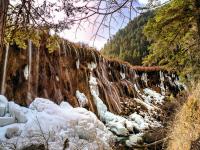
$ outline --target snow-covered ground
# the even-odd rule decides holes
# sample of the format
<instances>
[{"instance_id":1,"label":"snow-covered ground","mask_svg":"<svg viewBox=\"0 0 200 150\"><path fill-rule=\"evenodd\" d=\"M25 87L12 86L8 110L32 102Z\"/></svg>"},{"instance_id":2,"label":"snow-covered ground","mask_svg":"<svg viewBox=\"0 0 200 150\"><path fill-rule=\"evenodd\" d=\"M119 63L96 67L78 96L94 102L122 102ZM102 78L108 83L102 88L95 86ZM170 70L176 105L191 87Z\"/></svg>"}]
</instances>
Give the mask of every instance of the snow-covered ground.
<instances>
[{"instance_id":1,"label":"snow-covered ground","mask_svg":"<svg viewBox=\"0 0 200 150\"><path fill-rule=\"evenodd\" d=\"M44 144L48 143L49 150L62 150L64 145L64 141L68 138L69 150L78 149L110 149L109 144L114 138L113 134L106 128L102 122L98 120L95 114L83 108L73 108L68 102L63 102L59 105L47 99L37 98L30 104L29 108L22 107L18 105L13 102L8 102L4 96L0 96L0 116L0 149L11 149L15 146L20 149L29 145L34 144Z\"/></svg>"}]
</instances>

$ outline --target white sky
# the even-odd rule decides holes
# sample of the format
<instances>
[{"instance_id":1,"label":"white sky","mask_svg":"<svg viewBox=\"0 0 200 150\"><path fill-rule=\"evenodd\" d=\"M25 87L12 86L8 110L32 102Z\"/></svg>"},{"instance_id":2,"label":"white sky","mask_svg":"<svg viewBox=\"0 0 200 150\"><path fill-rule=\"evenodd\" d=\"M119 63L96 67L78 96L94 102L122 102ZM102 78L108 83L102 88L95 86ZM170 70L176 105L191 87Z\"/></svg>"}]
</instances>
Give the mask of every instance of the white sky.
<instances>
[{"instance_id":1,"label":"white sky","mask_svg":"<svg viewBox=\"0 0 200 150\"><path fill-rule=\"evenodd\" d=\"M95 47L99 50L103 47L109 37L109 31L104 28L100 29L98 33L102 35L101 36L103 35L103 37L99 37L98 35L94 41L94 36L98 27L98 25L94 26L86 22L86 23L81 25L83 26L77 30L77 26L71 26L73 27L69 30L64 30L61 34L60 32L60 36L73 42L80 42L88 44ZM127 21L121 25L122 21L122 18L118 17L114 17L116 18L118 22L112 22L110 23L114 26L111 29L111 33L112 35L116 33L119 29L125 27L125 25L129 22ZM138 0L136 1L140 2L135 4L139 6L139 4L144 5L147 4L148 0ZM55 16L56 17L52 18L54 22L63 16L59 14L54 14ZM12 0L10 1L14 4L18 2L20 0ZM95 20L95 15L92 19L91 17L90 20L91 22ZM168 1L166 0L160 0L162 3ZM55 2L58 0L51 0L51 2ZM40 0L36 0L38 4L40 1ZM80 2L81 5L84 2ZM136 16L136 14L132 14L135 16ZM79 5L78 2L77 5ZM124 13L126 13L125 11Z\"/></svg>"},{"instance_id":2,"label":"white sky","mask_svg":"<svg viewBox=\"0 0 200 150\"><path fill-rule=\"evenodd\" d=\"M64 31L60 34L61 36L62 37L69 40L69 41L76 42L82 42L90 45L95 47L99 50L103 47L109 37L109 35L108 31L98 31L103 34L104 38L100 37L96 37L96 40L92 39L92 38L96 32L93 30L91 29L96 28L87 23L82 26L84 27L76 31L76 26L73 26L70 30L66 30ZM147 4L148 0L138 0L139 3L143 5ZM115 27L115 29L112 29L112 34L116 33L120 28L118 24L118 27ZM162 3L168 1L166 0L161 0ZM128 22L122 26L123 28L127 23ZM114 26L116 26L115 24Z\"/></svg>"}]
</instances>

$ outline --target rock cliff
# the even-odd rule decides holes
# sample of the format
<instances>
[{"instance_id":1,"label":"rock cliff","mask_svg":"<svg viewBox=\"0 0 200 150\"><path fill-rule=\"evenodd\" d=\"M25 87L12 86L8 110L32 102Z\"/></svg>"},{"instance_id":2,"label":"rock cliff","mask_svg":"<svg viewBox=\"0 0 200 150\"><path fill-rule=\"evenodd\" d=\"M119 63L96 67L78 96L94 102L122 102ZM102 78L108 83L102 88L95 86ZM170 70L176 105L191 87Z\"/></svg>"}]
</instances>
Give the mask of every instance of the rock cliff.
<instances>
[{"instance_id":1,"label":"rock cliff","mask_svg":"<svg viewBox=\"0 0 200 150\"><path fill-rule=\"evenodd\" d=\"M167 100L170 95L176 96L181 90L185 88L178 80L178 77L173 73L168 72L159 67L151 67L131 66L130 64L104 58L99 52L83 45L74 44L63 40L59 46L59 48L50 53L46 47L46 42L44 38L41 42L40 47L35 47L29 39L27 49L20 49L15 44L5 48L1 62L1 70L2 78L1 93L21 106L26 106L32 103L35 98L40 97L52 100L54 103L61 104L62 100L69 103L74 107L83 107L95 113L98 117L107 127L110 130L119 137L126 138L126 145L131 147L133 144L141 143L144 131L153 128L159 128L163 126L163 117L164 113L163 106L168 102ZM5 109L2 106L2 111L7 109L5 105ZM12 110L7 113L12 114Z\"/></svg>"}]
</instances>

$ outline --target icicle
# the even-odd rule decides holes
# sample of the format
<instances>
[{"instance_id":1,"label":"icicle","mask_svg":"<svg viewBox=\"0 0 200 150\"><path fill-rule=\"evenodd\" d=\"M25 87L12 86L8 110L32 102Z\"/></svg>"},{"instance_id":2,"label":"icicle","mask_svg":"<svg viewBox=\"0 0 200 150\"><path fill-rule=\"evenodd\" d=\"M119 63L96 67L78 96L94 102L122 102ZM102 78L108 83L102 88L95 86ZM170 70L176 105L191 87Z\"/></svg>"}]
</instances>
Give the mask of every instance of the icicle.
<instances>
[{"instance_id":1,"label":"icicle","mask_svg":"<svg viewBox=\"0 0 200 150\"><path fill-rule=\"evenodd\" d=\"M32 64L32 41L30 40L28 40L28 56L29 60L28 71L28 90L27 97L28 103L31 99L32 101L31 90L31 83L32 77L31 76L31 72L32 66L31 68Z\"/></svg>"},{"instance_id":2,"label":"icicle","mask_svg":"<svg viewBox=\"0 0 200 150\"><path fill-rule=\"evenodd\" d=\"M92 51L92 54L93 60L96 64L97 63L95 53L94 55L94 51Z\"/></svg>"},{"instance_id":3,"label":"icicle","mask_svg":"<svg viewBox=\"0 0 200 150\"><path fill-rule=\"evenodd\" d=\"M67 44L67 53L70 57L71 55L71 48L69 44Z\"/></svg>"},{"instance_id":4,"label":"icicle","mask_svg":"<svg viewBox=\"0 0 200 150\"><path fill-rule=\"evenodd\" d=\"M5 83L6 79L7 65L8 58L9 48L9 44L6 45L6 50L4 62L3 74L1 88L1 93L2 95L5 94Z\"/></svg>"},{"instance_id":5,"label":"icicle","mask_svg":"<svg viewBox=\"0 0 200 150\"><path fill-rule=\"evenodd\" d=\"M35 95L38 96L38 90L39 76L39 72L40 58L40 49L41 48L37 47L36 58L36 71L35 69L36 74L35 87ZM37 34L39 37L39 30L37 30Z\"/></svg>"},{"instance_id":6,"label":"icicle","mask_svg":"<svg viewBox=\"0 0 200 150\"><path fill-rule=\"evenodd\" d=\"M56 81L59 82L60 80L58 76L56 74Z\"/></svg>"},{"instance_id":7,"label":"icicle","mask_svg":"<svg viewBox=\"0 0 200 150\"><path fill-rule=\"evenodd\" d=\"M165 91L164 82L164 76L162 71L160 71L160 80L161 84L160 82L161 94L164 95L165 95Z\"/></svg>"},{"instance_id":8,"label":"icicle","mask_svg":"<svg viewBox=\"0 0 200 150\"><path fill-rule=\"evenodd\" d=\"M125 74L125 66L120 64L120 75L122 80L125 79L126 75Z\"/></svg>"},{"instance_id":9,"label":"icicle","mask_svg":"<svg viewBox=\"0 0 200 150\"><path fill-rule=\"evenodd\" d=\"M79 69L80 65L80 61L81 60L77 59L76 64L76 68Z\"/></svg>"},{"instance_id":10,"label":"icicle","mask_svg":"<svg viewBox=\"0 0 200 150\"><path fill-rule=\"evenodd\" d=\"M75 56L78 58L79 58L79 54L75 46L73 45L72 45L75 52Z\"/></svg>"},{"instance_id":11,"label":"icicle","mask_svg":"<svg viewBox=\"0 0 200 150\"><path fill-rule=\"evenodd\" d=\"M63 50L66 58L66 50L65 41L63 40L62 42Z\"/></svg>"},{"instance_id":12,"label":"icicle","mask_svg":"<svg viewBox=\"0 0 200 150\"><path fill-rule=\"evenodd\" d=\"M145 85L148 86L148 81L147 74L145 73L143 73L141 79L143 82L144 80Z\"/></svg>"},{"instance_id":13,"label":"icicle","mask_svg":"<svg viewBox=\"0 0 200 150\"><path fill-rule=\"evenodd\" d=\"M124 73L120 71L120 75L122 80L125 79L125 73Z\"/></svg>"},{"instance_id":14,"label":"icicle","mask_svg":"<svg viewBox=\"0 0 200 150\"><path fill-rule=\"evenodd\" d=\"M24 77L27 81L28 80L29 72L29 68L27 64L24 69Z\"/></svg>"},{"instance_id":15,"label":"icicle","mask_svg":"<svg viewBox=\"0 0 200 150\"><path fill-rule=\"evenodd\" d=\"M134 69L134 77L137 79L139 76Z\"/></svg>"}]
</instances>

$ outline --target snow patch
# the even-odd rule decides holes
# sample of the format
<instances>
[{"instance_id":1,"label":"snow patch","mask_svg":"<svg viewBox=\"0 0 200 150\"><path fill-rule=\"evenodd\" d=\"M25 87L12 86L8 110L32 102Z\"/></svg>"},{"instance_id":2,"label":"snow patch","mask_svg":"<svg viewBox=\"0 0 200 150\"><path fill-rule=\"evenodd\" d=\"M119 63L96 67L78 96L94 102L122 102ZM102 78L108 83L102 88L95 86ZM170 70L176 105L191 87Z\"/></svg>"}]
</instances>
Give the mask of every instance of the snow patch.
<instances>
[{"instance_id":1,"label":"snow patch","mask_svg":"<svg viewBox=\"0 0 200 150\"><path fill-rule=\"evenodd\" d=\"M152 99L154 99L152 100L156 103L154 104L162 104L164 101L165 96L164 98L164 96L160 94L155 91L152 90L148 88L144 88L146 89L143 89L144 93L150 97Z\"/></svg>"}]
</instances>

